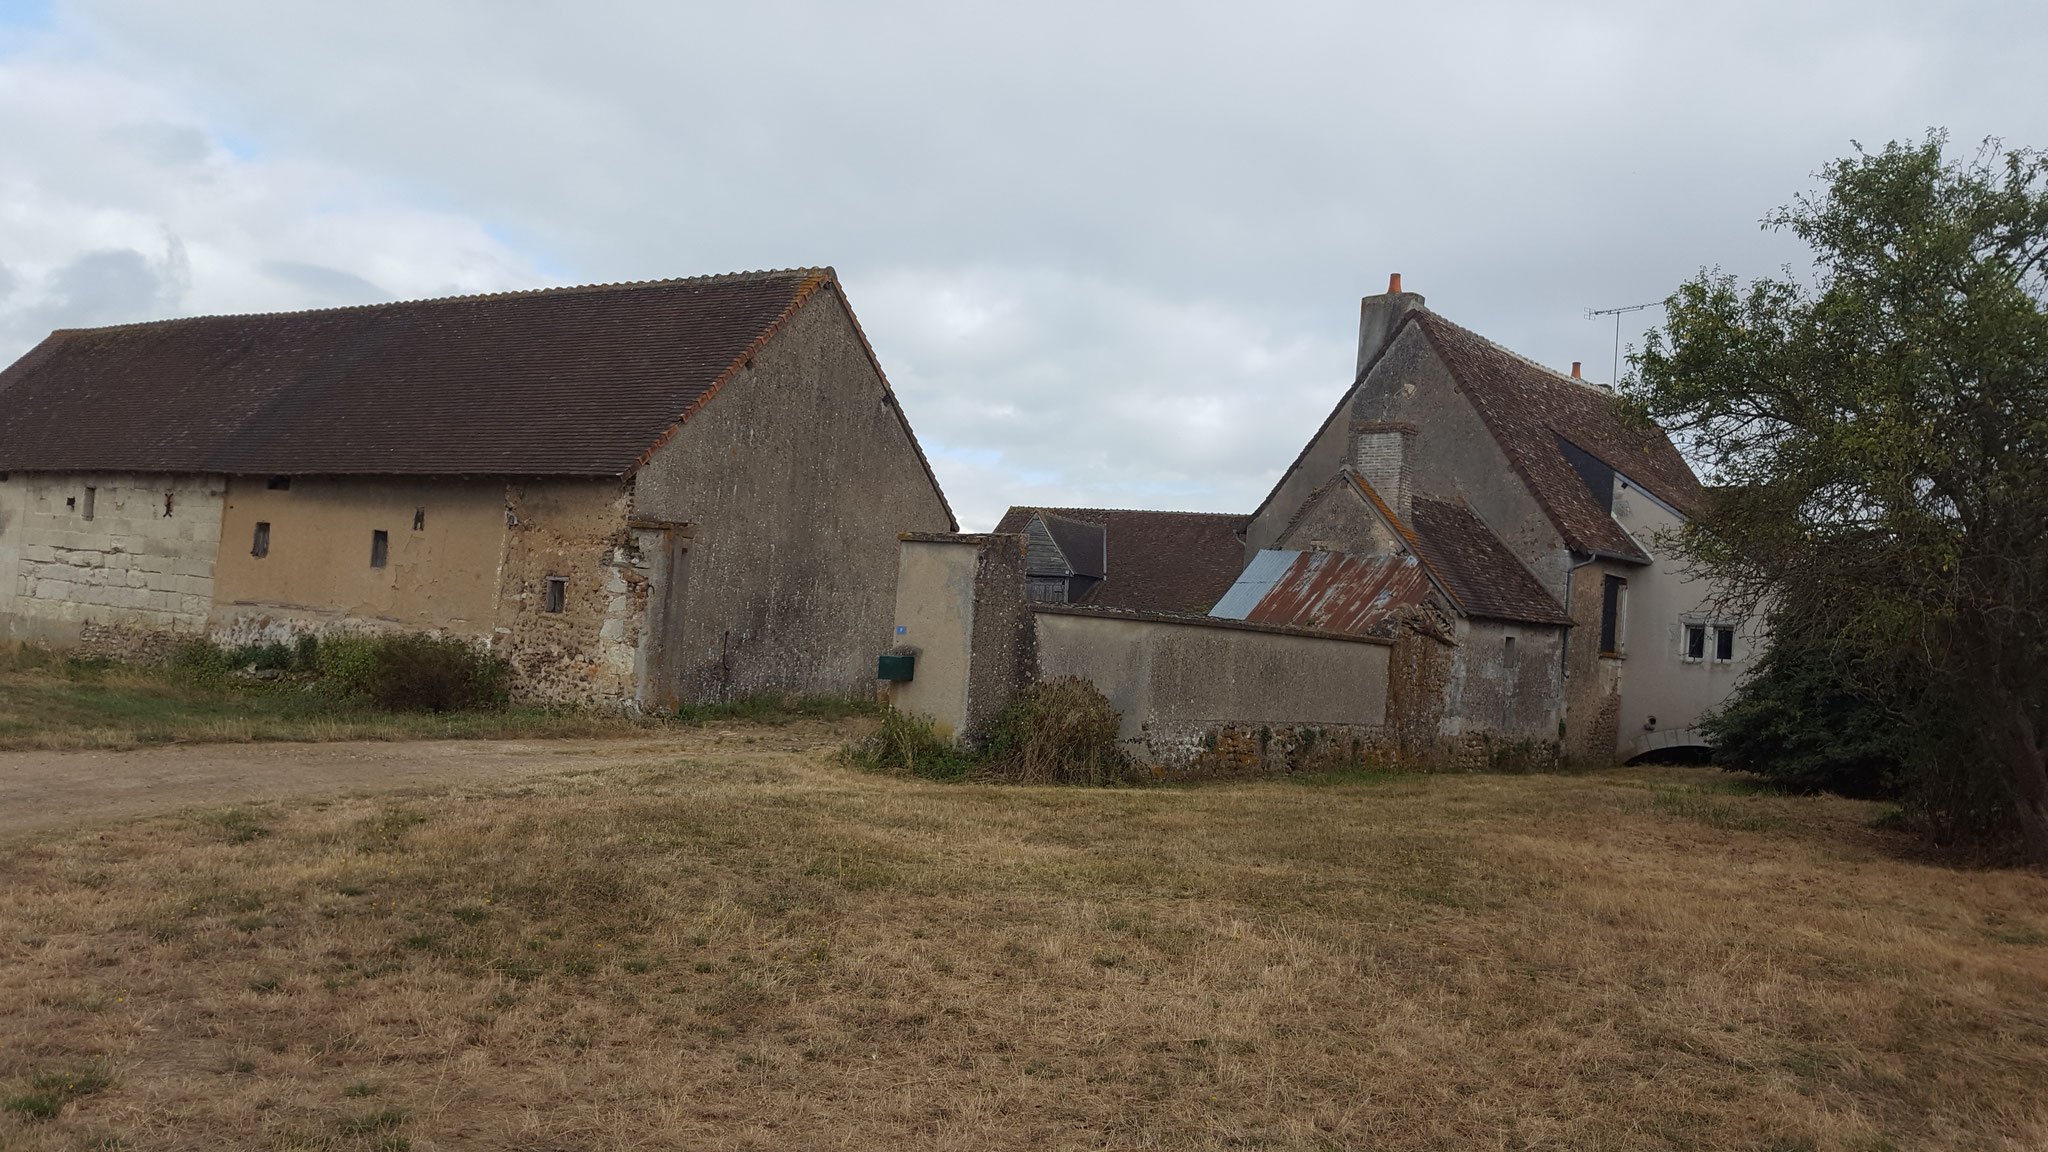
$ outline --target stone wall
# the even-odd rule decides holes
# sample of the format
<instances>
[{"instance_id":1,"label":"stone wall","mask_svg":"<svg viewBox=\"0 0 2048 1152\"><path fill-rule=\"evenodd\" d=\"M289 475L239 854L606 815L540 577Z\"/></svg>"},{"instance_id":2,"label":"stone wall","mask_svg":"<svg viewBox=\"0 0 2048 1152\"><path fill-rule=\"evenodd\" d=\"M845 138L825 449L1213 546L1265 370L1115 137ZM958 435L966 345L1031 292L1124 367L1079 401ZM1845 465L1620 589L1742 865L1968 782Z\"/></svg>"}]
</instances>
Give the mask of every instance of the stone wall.
<instances>
[{"instance_id":1,"label":"stone wall","mask_svg":"<svg viewBox=\"0 0 2048 1152\"><path fill-rule=\"evenodd\" d=\"M173 641L147 637L190 637L203 631L211 605L225 482L220 477L106 473L54 474L15 473L0 481L0 636L70 647L89 641L97 649L160 651Z\"/></svg>"},{"instance_id":2,"label":"stone wall","mask_svg":"<svg viewBox=\"0 0 2048 1152\"><path fill-rule=\"evenodd\" d=\"M515 483L504 487L507 530L499 575L494 648L513 666L516 700L621 707L635 703L639 660L659 531L629 527L630 485L614 482L550 480ZM549 580L560 581L562 609L549 612Z\"/></svg>"}]
</instances>

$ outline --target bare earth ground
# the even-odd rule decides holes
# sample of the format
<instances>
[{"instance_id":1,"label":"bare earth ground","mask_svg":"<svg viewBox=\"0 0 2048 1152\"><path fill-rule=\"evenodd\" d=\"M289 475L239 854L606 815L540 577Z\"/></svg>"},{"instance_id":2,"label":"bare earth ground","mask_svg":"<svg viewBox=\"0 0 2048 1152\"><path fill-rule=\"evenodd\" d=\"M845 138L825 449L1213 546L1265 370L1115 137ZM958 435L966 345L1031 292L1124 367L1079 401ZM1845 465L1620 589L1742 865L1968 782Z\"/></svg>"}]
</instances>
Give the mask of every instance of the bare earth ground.
<instances>
[{"instance_id":1,"label":"bare earth ground","mask_svg":"<svg viewBox=\"0 0 2048 1152\"><path fill-rule=\"evenodd\" d=\"M299 762L312 796L14 833L0 841L0 1122L7 1148L267 1149L1020 1148L2011 1150L2048 1147L2048 880L2027 873L1959 871L1903 856L1861 803L1742 794L1709 770L1540 776L1410 776L1113 790L948 785L857 774L831 757L838 733L818 728L737 730L665 752L629 742L498 747L350 746L225 748L156 770L239 796L266 755ZM349 771L399 783L396 794L334 782ZM96 760L34 761L45 780ZM421 751L448 773L404 764Z\"/></svg>"}]
</instances>

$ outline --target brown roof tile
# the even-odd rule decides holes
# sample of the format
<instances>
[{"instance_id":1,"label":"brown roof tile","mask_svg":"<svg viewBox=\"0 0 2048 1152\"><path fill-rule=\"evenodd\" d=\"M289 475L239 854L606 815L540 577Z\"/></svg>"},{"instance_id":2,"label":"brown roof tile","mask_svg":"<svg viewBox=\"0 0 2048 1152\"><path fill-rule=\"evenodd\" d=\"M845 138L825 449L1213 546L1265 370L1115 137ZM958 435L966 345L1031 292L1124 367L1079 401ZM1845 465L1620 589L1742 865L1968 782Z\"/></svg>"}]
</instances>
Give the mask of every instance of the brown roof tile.
<instances>
[{"instance_id":1,"label":"brown roof tile","mask_svg":"<svg viewBox=\"0 0 2048 1152\"><path fill-rule=\"evenodd\" d=\"M1158 612L1206 612L1231 585L1244 565L1244 545L1240 535L1250 521L1246 515L1109 509L1011 507L996 527L996 532L1020 532L1034 514L1042 512L1075 521L1106 526L1106 577L1088 592L1081 604Z\"/></svg>"},{"instance_id":2,"label":"brown roof tile","mask_svg":"<svg viewBox=\"0 0 2048 1152\"><path fill-rule=\"evenodd\" d=\"M0 469L254 474L563 475L610 477L630 474L821 288L837 288L833 270L820 268L425 300L291 313L203 317L55 333L0 375Z\"/></svg>"},{"instance_id":3,"label":"brown roof tile","mask_svg":"<svg viewBox=\"0 0 2048 1152\"><path fill-rule=\"evenodd\" d=\"M1525 359L1425 309L1416 309L1403 321L1417 323L1473 403L1511 462L1571 548L1647 560L1572 466L1559 442L1560 436L1619 471L1680 512L1687 513L1698 507L1701 491L1697 478L1661 429L1626 422L1617 398Z\"/></svg>"},{"instance_id":4,"label":"brown roof tile","mask_svg":"<svg viewBox=\"0 0 2048 1152\"><path fill-rule=\"evenodd\" d=\"M1496 535L1463 504L1417 496L1412 503L1413 537L1420 543L1420 553L1469 616L1534 623L1565 624L1572 623L1559 604Z\"/></svg>"}]
</instances>

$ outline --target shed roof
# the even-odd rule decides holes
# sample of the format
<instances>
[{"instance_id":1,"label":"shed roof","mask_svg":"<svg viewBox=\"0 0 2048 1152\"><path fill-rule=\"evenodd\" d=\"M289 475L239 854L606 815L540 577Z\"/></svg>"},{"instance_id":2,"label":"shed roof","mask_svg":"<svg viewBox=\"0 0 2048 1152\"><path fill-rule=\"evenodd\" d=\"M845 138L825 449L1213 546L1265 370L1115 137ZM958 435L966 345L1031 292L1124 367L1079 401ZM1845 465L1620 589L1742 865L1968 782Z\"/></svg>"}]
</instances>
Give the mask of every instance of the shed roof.
<instances>
[{"instance_id":1,"label":"shed roof","mask_svg":"<svg viewBox=\"0 0 2048 1152\"><path fill-rule=\"evenodd\" d=\"M1358 635L1379 631L1399 610L1422 604L1433 586L1425 567L1414 555L1374 556L1318 551L1261 550L1211 612L1216 617Z\"/></svg>"},{"instance_id":2,"label":"shed roof","mask_svg":"<svg viewBox=\"0 0 2048 1152\"><path fill-rule=\"evenodd\" d=\"M53 471L109 470L244 474L625 476L632 472L761 348L789 317L822 291L838 291L832 268L812 268L401 302L287 313L202 317L56 332L0 374L0 470Z\"/></svg>"},{"instance_id":3,"label":"shed roof","mask_svg":"<svg viewBox=\"0 0 2048 1152\"><path fill-rule=\"evenodd\" d=\"M1228 589L1245 562L1242 532L1249 522L1248 515L1085 508L1017 507L1010 508L996 527L997 532L1021 532L1033 516L1041 514L1105 527L1105 578L1086 592L1081 604L1159 612L1206 612Z\"/></svg>"}]
</instances>

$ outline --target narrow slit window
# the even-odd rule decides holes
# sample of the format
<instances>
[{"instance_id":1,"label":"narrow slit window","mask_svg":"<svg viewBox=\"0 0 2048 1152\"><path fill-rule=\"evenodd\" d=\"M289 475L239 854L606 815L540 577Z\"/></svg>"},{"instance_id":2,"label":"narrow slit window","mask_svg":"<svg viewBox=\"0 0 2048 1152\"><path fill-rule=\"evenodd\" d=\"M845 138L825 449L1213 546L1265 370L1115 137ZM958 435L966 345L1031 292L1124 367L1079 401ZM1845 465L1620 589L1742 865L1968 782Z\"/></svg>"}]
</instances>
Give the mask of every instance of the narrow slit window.
<instances>
[{"instance_id":1,"label":"narrow slit window","mask_svg":"<svg viewBox=\"0 0 2048 1152\"><path fill-rule=\"evenodd\" d=\"M387 530L374 530L371 549L370 566L375 569L381 569L387 567L389 542Z\"/></svg>"},{"instance_id":2,"label":"narrow slit window","mask_svg":"<svg viewBox=\"0 0 2048 1152\"><path fill-rule=\"evenodd\" d=\"M1503 650L1504 663L1513 664L1516 648L1516 638L1512 635L1504 637Z\"/></svg>"},{"instance_id":3,"label":"narrow slit window","mask_svg":"<svg viewBox=\"0 0 2048 1152\"><path fill-rule=\"evenodd\" d=\"M1619 655L1624 638L1622 623L1626 581L1616 576L1603 576L1603 593L1600 638L1600 653L1606 655Z\"/></svg>"},{"instance_id":4,"label":"narrow slit window","mask_svg":"<svg viewBox=\"0 0 2048 1152\"><path fill-rule=\"evenodd\" d=\"M268 490L289 490L291 483L291 477L287 475L276 475L269 478L267 485Z\"/></svg>"},{"instance_id":5,"label":"narrow slit window","mask_svg":"<svg viewBox=\"0 0 2048 1152\"><path fill-rule=\"evenodd\" d=\"M416 508L412 526L413 530L418 531L423 530L425 519L425 509L423 505Z\"/></svg>"},{"instance_id":6,"label":"narrow slit window","mask_svg":"<svg viewBox=\"0 0 2048 1152\"><path fill-rule=\"evenodd\" d=\"M1686 640L1685 647L1685 659L1692 661L1698 661L1704 659L1706 630L1704 625L1687 625L1685 629Z\"/></svg>"},{"instance_id":7,"label":"narrow slit window","mask_svg":"<svg viewBox=\"0 0 2048 1152\"><path fill-rule=\"evenodd\" d=\"M1715 660L1721 662L1732 661L1734 654L1735 629L1731 626L1717 626L1715 630Z\"/></svg>"},{"instance_id":8,"label":"narrow slit window","mask_svg":"<svg viewBox=\"0 0 2048 1152\"><path fill-rule=\"evenodd\" d=\"M269 522L257 522L254 527L251 555L257 558L262 558L267 556L270 546L270 534L271 526Z\"/></svg>"},{"instance_id":9,"label":"narrow slit window","mask_svg":"<svg viewBox=\"0 0 2048 1152\"><path fill-rule=\"evenodd\" d=\"M84 490L82 509L82 518L89 521L94 519L95 515L96 495L96 488L87 486Z\"/></svg>"},{"instance_id":10,"label":"narrow slit window","mask_svg":"<svg viewBox=\"0 0 2048 1152\"><path fill-rule=\"evenodd\" d=\"M173 515L174 501L174 492L166 491L164 499L164 507L163 516L168 519Z\"/></svg>"},{"instance_id":11,"label":"narrow slit window","mask_svg":"<svg viewBox=\"0 0 2048 1152\"><path fill-rule=\"evenodd\" d=\"M561 613L565 610L567 577L547 577L544 601L544 610L549 613Z\"/></svg>"}]
</instances>

